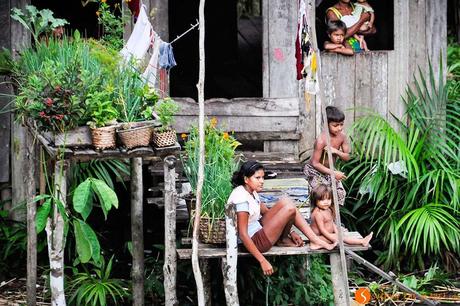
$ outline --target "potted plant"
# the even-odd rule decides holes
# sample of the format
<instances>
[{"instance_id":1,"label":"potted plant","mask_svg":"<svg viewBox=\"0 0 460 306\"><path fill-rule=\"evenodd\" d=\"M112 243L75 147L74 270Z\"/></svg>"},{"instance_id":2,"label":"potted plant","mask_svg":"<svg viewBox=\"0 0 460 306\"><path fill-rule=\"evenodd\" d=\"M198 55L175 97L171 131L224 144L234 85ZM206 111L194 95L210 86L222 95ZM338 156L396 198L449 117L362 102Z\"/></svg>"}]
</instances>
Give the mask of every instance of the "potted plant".
<instances>
[{"instance_id":1,"label":"potted plant","mask_svg":"<svg viewBox=\"0 0 460 306\"><path fill-rule=\"evenodd\" d=\"M85 100L88 88L100 78L100 63L90 55L89 48L85 42L79 39L77 32L72 40L65 38L58 40L51 38L46 43L38 42L34 47L23 51L14 68L14 78L17 83L18 94L15 99L15 109L18 121L28 122L38 130L52 143L58 146L82 146L91 145L91 139L88 127L83 127L87 121L85 117L86 111Z\"/></svg>"},{"instance_id":2,"label":"potted plant","mask_svg":"<svg viewBox=\"0 0 460 306\"><path fill-rule=\"evenodd\" d=\"M161 125L160 127L156 127L153 132L153 142L156 147L164 147L173 145L176 143L177 139L175 130L171 127L174 121L174 115L179 111L179 107L175 101L169 97L167 97L157 102L154 106L154 111L158 117L159 122L160 121Z\"/></svg>"},{"instance_id":3,"label":"potted plant","mask_svg":"<svg viewBox=\"0 0 460 306\"><path fill-rule=\"evenodd\" d=\"M112 148L116 146L116 136L115 132L116 126L116 120L120 114L114 104L113 89L108 86L100 91L99 91L88 94L86 101L88 111L88 115L91 121L87 123L91 129L92 140L93 146L97 149L101 149Z\"/></svg>"},{"instance_id":4,"label":"potted plant","mask_svg":"<svg viewBox=\"0 0 460 306\"><path fill-rule=\"evenodd\" d=\"M225 207L228 198L232 190L231 180L232 174L238 169L238 159L235 154L235 150L240 144L237 140L226 132L216 127L217 121L215 118L206 124L205 131L205 164L204 183L202 193L202 209L200 219L200 238L203 243L225 243ZM184 146L185 150L185 154L181 155L182 162L184 166L184 171L191 185L193 191L195 194L197 185L198 173L199 150L198 139L198 128L193 128ZM192 212L195 207L191 207Z\"/></svg>"},{"instance_id":5,"label":"potted plant","mask_svg":"<svg viewBox=\"0 0 460 306\"><path fill-rule=\"evenodd\" d=\"M118 136L125 147L129 149L142 146L148 146L151 142L153 127L153 121L147 121L144 119L151 119L151 115L148 117L148 103L154 103L157 99L154 90L149 90L147 86L136 69L126 66L122 71L118 80L118 86L121 109L121 118L122 123L117 130Z\"/></svg>"}]
</instances>

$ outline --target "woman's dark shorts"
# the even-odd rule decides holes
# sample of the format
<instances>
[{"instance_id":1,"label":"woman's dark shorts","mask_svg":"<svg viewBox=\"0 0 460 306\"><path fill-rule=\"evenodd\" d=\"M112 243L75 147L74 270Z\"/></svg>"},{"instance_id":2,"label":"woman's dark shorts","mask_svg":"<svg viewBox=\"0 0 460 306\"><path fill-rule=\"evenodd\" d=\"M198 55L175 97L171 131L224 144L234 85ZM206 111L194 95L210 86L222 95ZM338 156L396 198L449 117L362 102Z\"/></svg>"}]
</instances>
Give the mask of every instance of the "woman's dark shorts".
<instances>
[{"instance_id":1,"label":"woman's dark shorts","mask_svg":"<svg viewBox=\"0 0 460 306\"><path fill-rule=\"evenodd\" d=\"M251 238L254 243L259 251L262 253L266 252L271 249L272 245L272 244L268 238L267 237L263 229L264 228L262 228L253 235L252 238Z\"/></svg>"}]
</instances>

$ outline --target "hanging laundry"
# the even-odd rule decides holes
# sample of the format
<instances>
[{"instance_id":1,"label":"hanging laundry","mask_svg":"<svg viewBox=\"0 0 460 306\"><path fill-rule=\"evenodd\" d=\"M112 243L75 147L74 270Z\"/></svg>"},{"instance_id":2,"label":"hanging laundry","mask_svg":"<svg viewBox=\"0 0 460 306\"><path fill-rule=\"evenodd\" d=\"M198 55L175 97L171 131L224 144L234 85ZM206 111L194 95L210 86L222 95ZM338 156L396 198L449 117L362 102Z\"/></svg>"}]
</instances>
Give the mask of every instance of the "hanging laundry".
<instances>
[{"instance_id":1,"label":"hanging laundry","mask_svg":"<svg viewBox=\"0 0 460 306\"><path fill-rule=\"evenodd\" d=\"M317 81L317 56L313 48L311 41L310 28L307 21L307 12L305 0L299 0L298 24L296 42L296 60L297 78L298 80L305 79L305 92L314 95L318 92L319 88Z\"/></svg>"},{"instance_id":2,"label":"hanging laundry","mask_svg":"<svg viewBox=\"0 0 460 306\"><path fill-rule=\"evenodd\" d=\"M158 83L157 77L159 66L158 62L159 62L160 47L163 42L157 33L154 32L152 43L152 54L150 58L149 62L142 76L147 82L151 87L156 88Z\"/></svg>"},{"instance_id":3,"label":"hanging laundry","mask_svg":"<svg viewBox=\"0 0 460 306\"><path fill-rule=\"evenodd\" d=\"M159 64L160 68L164 69L169 70L175 66L177 65L174 56L172 46L170 43L162 42L160 46Z\"/></svg>"},{"instance_id":4,"label":"hanging laundry","mask_svg":"<svg viewBox=\"0 0 460 306\"><path fill-rule=\"evenodd\" d=\"M140 9L139 16L132 32L126 44L120 52L125 61L128 61L132 58L139 60L143 59L147 52L150 46L154 31L153 32L152 26L148 18L145 7L143 4Z\"/></svg>"}]
</instances>

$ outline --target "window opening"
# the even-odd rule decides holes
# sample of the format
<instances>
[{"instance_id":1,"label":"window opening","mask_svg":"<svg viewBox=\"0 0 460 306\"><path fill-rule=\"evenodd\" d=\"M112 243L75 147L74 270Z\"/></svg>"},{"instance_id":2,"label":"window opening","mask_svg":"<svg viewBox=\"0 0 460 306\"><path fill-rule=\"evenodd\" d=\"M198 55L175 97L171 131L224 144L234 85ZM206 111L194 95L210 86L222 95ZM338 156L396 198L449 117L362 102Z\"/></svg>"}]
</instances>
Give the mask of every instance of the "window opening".
<instances>
[{"instance_id":1,"label":"window opening","mask_svg":"<svg viewBox=\"0 0 460 306\"><path fill-rule=\"evenodd\" d=\"M228 0L226 1L207 1L205 9L206 35L205 41L206 63L205 98L262 97L262 31L261 0ZM170 95L176 97L189 97L197 99L197 91L196 86L198 79L199 58L198 43L199 31L192 31L174 44L174 54L178 66L171 70L170 83ZM170 37L176 37L196 21L199 1L195 0L176 0L169 2L169 31Z\"/></svg>"},{"instance_id":2,"label":"window opening","mask_svg":"<svg viewBox=\"0 0 460 306\"><path fill-rule=\"evenodd\" d=\"M369 5L374 9L375 15L375 26L377 31L376 34L370 35L365 37L366 42L370 51L389 50L394 50L394 7L393 0L387 0L383 1L375 0L368 0ZM318 43L319 48L322 50L325 41L329 39L327 35L327 27L325 22L326 18L326 12L327 8L332 7L339 0L327 0L319 1L317 0L316 15L316 27Z\"/></svg>"}]
</instances>

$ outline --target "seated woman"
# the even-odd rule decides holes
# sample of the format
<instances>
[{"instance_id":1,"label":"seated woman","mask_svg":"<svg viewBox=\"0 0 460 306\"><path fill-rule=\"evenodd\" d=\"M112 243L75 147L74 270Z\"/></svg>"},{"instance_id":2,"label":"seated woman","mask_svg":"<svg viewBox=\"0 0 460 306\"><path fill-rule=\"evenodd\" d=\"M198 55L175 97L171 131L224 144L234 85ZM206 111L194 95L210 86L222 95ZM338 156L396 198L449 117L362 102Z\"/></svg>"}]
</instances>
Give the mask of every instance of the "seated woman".
<instances>
[{"instance_id":1,"label":"seated woman","mask_svg":"<svg viewBox=\"0 0 460 306\"><path fill-rule=\"evenodd\" d=\"M327 23L331 21L340 20L346 24L347 28L345 38L350 46L352 46L354 52L358 52L363 51L363 42L364 38L356 39L358 33L360 37L377 33L372 21L374 17L372 12L364 11L360 12L359 17L354 14L355 7L350 0L338 0L336 4L326 10L326 21ZM367 45L365 47L367 50Z\"/></svg>"},{"instance_id":2,"label":"seated woman","mask_svg":"<svg viewBox=\"0 0 460 306\"><path fill-rule=\"evenodd\" d=\"M237 225L239 240L254 257L258 260L265 275L270 275L274 272L271 265L261 253L267 252L274 244L285 246L304 246L302 238L294 231L290 229L294 224L300 231L306 235L311 242L309 248L314 249L325 248L329 250L333 249L337 243L328 243L320 239L312 230L310 226L301 215L292 201L287 198L281 199L270 209L263 203L260 200L258 192L262 191L264 180L264 169L262 165L255 161L247 161L241 165L239 171L235 172L232 179L232 185L235 187L226 203L236 205L237 219Z\"/></svg>"}]
</instances>

